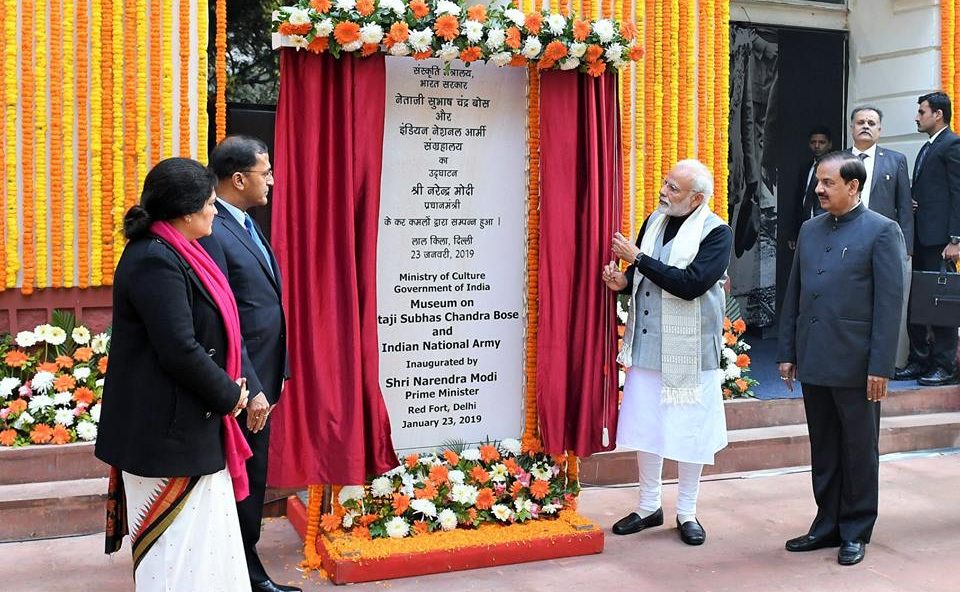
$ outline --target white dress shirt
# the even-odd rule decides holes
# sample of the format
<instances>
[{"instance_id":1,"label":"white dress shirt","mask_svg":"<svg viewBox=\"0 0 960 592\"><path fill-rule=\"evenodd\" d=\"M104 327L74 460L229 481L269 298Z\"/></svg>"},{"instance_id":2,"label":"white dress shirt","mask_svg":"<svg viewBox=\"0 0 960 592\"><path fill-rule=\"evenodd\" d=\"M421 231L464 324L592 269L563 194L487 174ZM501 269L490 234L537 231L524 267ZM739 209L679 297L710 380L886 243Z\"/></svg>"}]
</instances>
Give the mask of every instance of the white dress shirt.
<instances>
[{"instance_id":1,"label":"white dress shirt","mask_svg":"<svg viewBox=\"0 0 960 592\"><path fill-rule=\"evenodd\" d=\"M861 154L866 154L867 158L863 159L863 163L866 169L867 174L865 183L861 193L861 201L865 206L869 207L869 203L870 191L872 187L872 182L874 169L876 158L876 153L877 145L875 144L863 152L855 147L852 148L852 152L857 158Z\"/></svg>"}]
</instances>

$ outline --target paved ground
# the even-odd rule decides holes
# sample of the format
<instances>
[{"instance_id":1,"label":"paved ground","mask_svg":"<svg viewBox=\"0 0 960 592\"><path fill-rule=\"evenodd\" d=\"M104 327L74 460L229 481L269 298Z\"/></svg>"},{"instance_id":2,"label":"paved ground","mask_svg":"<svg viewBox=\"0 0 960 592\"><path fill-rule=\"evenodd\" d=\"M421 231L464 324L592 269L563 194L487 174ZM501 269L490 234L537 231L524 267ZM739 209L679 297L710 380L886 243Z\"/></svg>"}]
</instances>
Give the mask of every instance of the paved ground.
<instances>
[{"instance_id":1,"label":"paved ground","mask_svg":"<svg viewBox=\"0 0 960 592\"><path fill-rule=\"evenodd\" d=\"M421 591L425 589L468 591L558 591L631 590L685 592L804 592L808 591L879 592L960 591L957 563L960 559L960 454L929 457L891 457L882 464L880 518L864 562L854 567L839 567L833 548L794 555L783 551L783 540L804 532L814 512L808 472L713 479L702 484L699 514L709 536L706 545L696 548L682 545L672 525L621 538L608 533L611 524L633 506L635 492L629 488L589 489L581 497L581 512L598 522L607 532L605 553L599 555L351 586L350 590ZM128 547L113 557L103 556L100 535L26 543L0 544L0 588L5 592L62 590L108 592L133 590ZM270 571L280 582L297 583L310 592L334 587L314 575L302 575L295 569L300 557L300 541L285 519L268 521L260 548ZM676 486L665 486L665 513L672 524Z\"/></svg>"}]
</instances>

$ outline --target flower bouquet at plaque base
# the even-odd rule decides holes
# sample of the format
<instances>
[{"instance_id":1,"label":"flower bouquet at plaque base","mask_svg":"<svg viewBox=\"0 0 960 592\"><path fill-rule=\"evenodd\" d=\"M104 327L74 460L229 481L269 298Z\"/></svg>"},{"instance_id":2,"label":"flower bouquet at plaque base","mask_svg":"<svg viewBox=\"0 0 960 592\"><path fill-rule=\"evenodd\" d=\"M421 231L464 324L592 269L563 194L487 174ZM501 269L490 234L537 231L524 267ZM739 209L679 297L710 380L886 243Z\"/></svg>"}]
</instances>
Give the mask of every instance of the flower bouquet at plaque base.
<instances>
[{"instance_id":1,"label":"flower bouquet at plaque base","mask_svg":"<svg viewBox=\"0 0 960 592\"><path fill-rule=\"evenodd\" d=\"M579 482L568 478L562 467L566 465L566 455L552 456L543 453L538 441L505 439L499 442L457 450L452 446L439 453L409 454L400 466L374 479L368 486L346 486L339 490L334 510L321 516L321 529L327 533L344 532L361 539L418 537L436 531L452 531L456 529L473 529L485 524L505 525L530 521L557 518L562 510L575 508Z\"/></svg>"},{"instance_id":2,"label":"flower bouquet at plaque base","mask_svg":"<svg viewBox=\"0 0 960 592\"><path fill-rule=\"evenodd\" d=\"M742 318L731 321L729 317L725 317L723 327L723 344L719 368L723 371L722 386L723 399L755 397L752 388L759 383L750 376L750 369L751 359L747 352L750 350L750 345L745 341L744 336L746 325Z\"/></svg>"},{"instance_id":3,"label":"flower bouquet at plaque base","mask_svg":"<svg viewBox=\"0 0 960 592\"><path fill-rule=\"evenodd\" d=\"M79 441L96 440L103 384L108 360L109 334L92 335L90 329L77 324L72 314L55 310L51 324L40 324L31 331L20 331L16 336L6 335L0 339L0 446L9 447L36 444L64 444Z\"/></svg>"}]
</instances>

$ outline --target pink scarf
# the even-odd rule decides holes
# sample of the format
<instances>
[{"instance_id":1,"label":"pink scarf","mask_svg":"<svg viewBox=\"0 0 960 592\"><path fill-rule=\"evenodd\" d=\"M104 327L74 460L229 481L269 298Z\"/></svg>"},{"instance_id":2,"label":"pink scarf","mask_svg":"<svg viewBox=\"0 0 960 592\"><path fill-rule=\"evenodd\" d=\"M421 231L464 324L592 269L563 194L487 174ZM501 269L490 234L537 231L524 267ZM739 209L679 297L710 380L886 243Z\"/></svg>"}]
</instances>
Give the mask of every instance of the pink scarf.
<instances>
[{"instance_id":1,"label":"pink scarf","mask_svg":"<svg viewBox=\"0 0 960 592\"><path fill-rule=\"evenodd\" d=\"M215 263L197 241L189 241L168 222L160 221L151 225L150 232L163 239L173 247L185 260L198 276L201 282L216 303L225 326L227 340L226 371L231 378L235 380L241 375L241 335L236 301L227 279ZM244 437L235 417L229 413L223 417L224 429L224 445L227 466L231 476L236 500L241 501L249 495L249 482L244 461L252 456L251 450Z\"/></svg>"}]
</instances>

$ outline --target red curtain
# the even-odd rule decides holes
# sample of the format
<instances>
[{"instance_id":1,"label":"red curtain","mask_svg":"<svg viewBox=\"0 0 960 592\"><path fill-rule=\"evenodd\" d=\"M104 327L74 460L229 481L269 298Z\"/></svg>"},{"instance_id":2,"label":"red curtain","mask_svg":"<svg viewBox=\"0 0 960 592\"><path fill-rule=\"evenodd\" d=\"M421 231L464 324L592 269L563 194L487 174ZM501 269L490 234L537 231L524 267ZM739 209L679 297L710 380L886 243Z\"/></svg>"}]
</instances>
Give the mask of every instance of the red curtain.
<instances>
[{"instance_id":1,"label":"red curtain","mask_svg":"<svg viewBox=\"0 0 960 592\"><path fill-rule=\"evenodd\" d=\"M537 393L540 432L546 451L556 454L569 449L582 456L615 447L618 381L615 296L601 281L602 266L611 260L610 239L620 229L622 179L616 77L608 73L596 78L569 71L546 71L541 74L541 200L540 205L539 310ZM603 446L603 426L608 427L609 445Z\"/></svg>"},{"instance_id":2,"label":"red curtain","mask_svg":"<svg viewBox=\"0 0 960 592\"><path fill-rule=\"evenodd\" d=\"M292 377L273 418L268 483L282 487L299 487L310 483L357 484L399 465L391 441L389 420L379 385L377 318L376 313L376 258L385 96L385 69L383 55L360 59L281 50L281 90L277 111L274 168L277 178L273 193L272 239L285 285L284 296Z\"/></svg>"}]
</instances>

